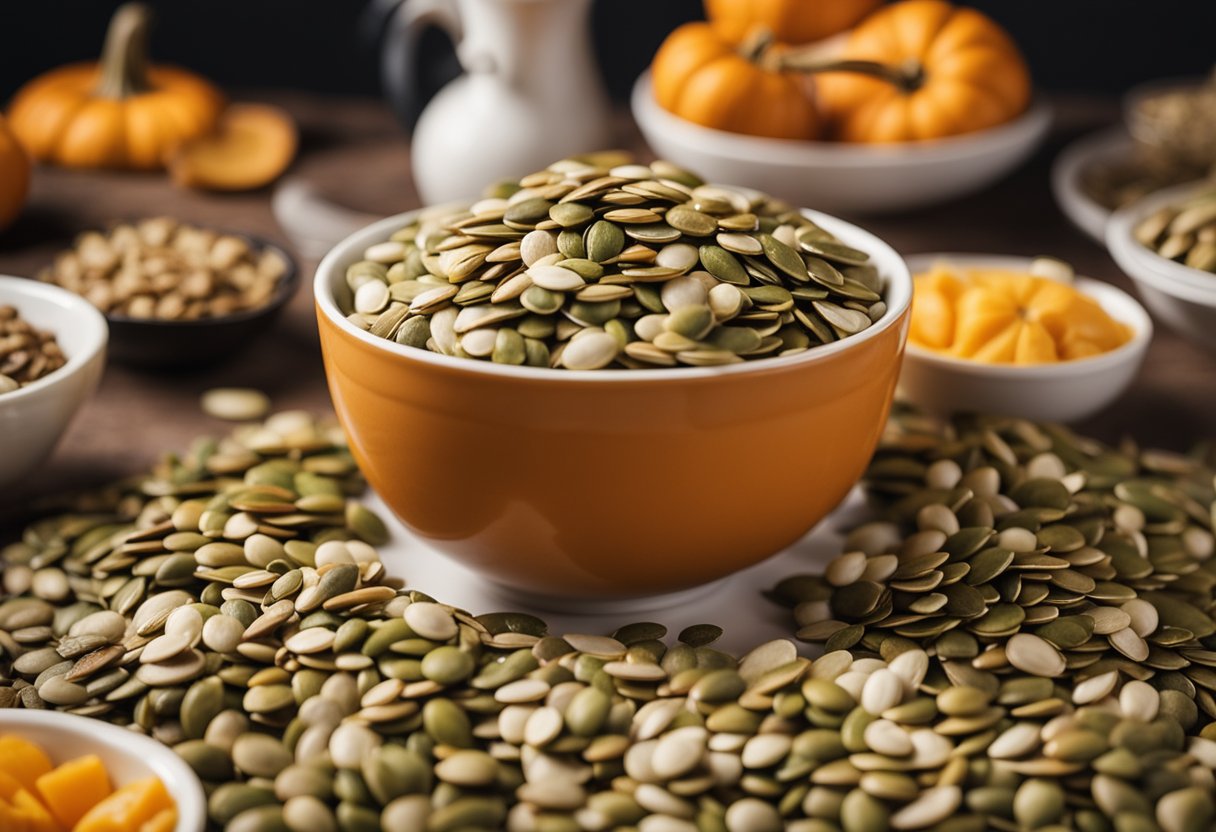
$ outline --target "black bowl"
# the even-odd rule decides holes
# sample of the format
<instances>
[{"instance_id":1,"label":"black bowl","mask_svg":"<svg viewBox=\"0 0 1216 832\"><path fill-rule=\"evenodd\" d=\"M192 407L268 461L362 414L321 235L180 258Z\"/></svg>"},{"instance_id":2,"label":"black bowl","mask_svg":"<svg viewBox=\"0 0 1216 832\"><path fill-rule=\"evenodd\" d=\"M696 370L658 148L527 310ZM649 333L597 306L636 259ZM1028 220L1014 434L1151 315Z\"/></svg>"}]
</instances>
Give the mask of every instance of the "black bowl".
<instances>
[{"instance_id":1,"label":"black bowl","mask_svg":"<svg viewBox=\"0 0 1216 832\"><path fill-rule=\"evenodd\" d=\"M106 314L110 335L108 355L115 361L132 366L150 369L166 369L196 367L217 363L232 356L271 328L287 303L294 295L300 284L299 268L294 258L280 246L262 238L242 233L232 233L260 251L273 251L283 258L285 269L271 298L262 306L223 316L185 320L149 319Z\"/></svg>"}]
</instances>

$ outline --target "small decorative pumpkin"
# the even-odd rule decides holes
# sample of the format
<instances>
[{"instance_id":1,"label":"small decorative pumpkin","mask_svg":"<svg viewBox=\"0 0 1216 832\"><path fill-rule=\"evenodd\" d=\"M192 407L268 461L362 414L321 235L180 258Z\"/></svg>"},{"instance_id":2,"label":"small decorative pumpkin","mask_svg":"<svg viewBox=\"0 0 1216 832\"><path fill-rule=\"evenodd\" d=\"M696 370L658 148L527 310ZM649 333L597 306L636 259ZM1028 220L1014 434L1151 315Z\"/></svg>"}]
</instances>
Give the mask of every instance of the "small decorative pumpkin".
<instances>
[{"instance_id":1,"label":"small decorative pumpkin","mask_svg":"<svg viewBox=\"0 0 1216 832\"><path fill-rule=\"evenodd\" d=\"M654 94L659 105L678 116L703 126L737 133L786 139L812 139L818 137L820 121L805 88L806 80L797 73L782 70L779 65L780 52L761 37L741 48L722 37L709 22L691 22L683 25L672 32L660 48L652 64Z\"/></svg>"},{"instance_id":2,"label":"small decorative pumpkin","mask_svg":"<svg viewBox=\"0 0 1216 832\"><path fill-rule=\"evenodd\" d=\"M976 10L954 6L943 0L904 0L876 11L852 31L843 46L842 62L835 67L851 71L833 73L831 65L810 67L818 73L818 100L837 137L845 142L880 143L925 140L957 135L990 128L1012 120L1027 108L1032 91L1027 65L1011 38L992 20Z\"/></svg>"},{"instance_id":3,"label":"small decorative pumpkin","mask_svg":"<svg viewBox=\"0 0 1216 832\"><path fill-rule=\"evenodd\" d=\"M1063 282L1035 275L997 270L972 270L962 273L941 265L927 273L916 276L909 343L940 353L984 363L1029 365L1074 360L1104 353L1123 345L1132 335L1127 326L1112 319L1096 301Z\"/></svg>"},{"instance_id":4,"label":"small decorative pumpkin","mask_svg":"<svg viewBox=\"0 0 1216 832\"><path fill-rule=\"evenodd\" d=\"M17 93L9 113L14 132L34 159L74 167L94 167L156 169L163 167L168 153L184 140L212 131L225 103L216 87L194 73L167 66L148 66L147 38L150 15L148 8L137 2L121 6L112 18L100 63L72 64L52 70L28 83Z\"/></svg>"},{"instance_id":5,"label":"small decorative pumpkin","mask_svg":"<svg viewBox=\"0 0 1216 832\"><path fill-rule=\"evenodd\" d=\"M245 191L263 187L278 178L292 162L297 148L297 130L291 118L282 108L259 104L233 104L225 110L215 132L182 142L169 161L169 170L175 182L181 186L220 191Z\"/></svg>"},{"instance_id":6,"label":"small decorative pumpkin","mask_svg":"<svg viewBox=\"0 0 1216 832\"><path fill-rule=\"evenodd\" d=\"M881 4L882 0L705 0L706 15L717 31L728 41L740 43L752 35L759 26L767 29L777 41L789 44L802 44L820 40L847 30Z\"/></svg>"},{"instance_id":7,"label":"small decorative pumpkin","mask_svg":"<svg viewBox=\"0 0 1216 832\"><path fill-rule=\"evenodd\" d=\"M27 196L30 180L30 164L26 154L10 130L4 119L0 117L0 231L9 226L20 212Z\"/></svg>"}]
</instances>

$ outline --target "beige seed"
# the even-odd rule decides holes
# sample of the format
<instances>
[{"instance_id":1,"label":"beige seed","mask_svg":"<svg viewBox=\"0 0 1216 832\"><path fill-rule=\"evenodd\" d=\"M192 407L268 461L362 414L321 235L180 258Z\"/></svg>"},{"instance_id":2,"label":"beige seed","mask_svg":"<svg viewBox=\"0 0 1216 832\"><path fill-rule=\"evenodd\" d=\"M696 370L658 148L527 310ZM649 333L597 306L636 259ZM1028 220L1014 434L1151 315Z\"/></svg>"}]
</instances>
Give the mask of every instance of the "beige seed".
<instances>
[{"instance_id":1,"label":"beige seed","mask_svg":"<svg viewBox=\"0 0 1216 832\"><path fill-rule=\"evenodd\" d=\"M686 726L672 731L662 736L655 747L650 763L654 773L659 779L666 781L680 778L700 765L707 752L708 731L701 726Z\"/></svg>"},{"instance_id":2,"label":"beige seed","mask_svg":"<svg viewBox=\"0 0 1216 832\"><path fill-rule=\"evenodd\" d=\"M568 343L561 357L563 366L572 370L591 370L600 369L607 366L615 360L621 349L621 345L614 336L606 332L591 332Z\"/></svg>"},{"instance_id":3,"label":"beige seed","mask_svg":"<svg viewBox=\"0 0 1216 832\"><path fill-rule=\"evenodd\" d=\"M543 700L550 690L550 686L545 680L534 678L524 678L509 683L498 688L494 694L495 700L502 703L511 704L521 704Z\"/></svg>"},{"instance_id":4,"label":"beige seed","mask_svg":"<svg viewBox=\"0 0 1216 832\"><path fill-rule=\"evenodd\" d=\"M498 763L485 752L470 750L459 750L436 764L434 768L435 773L442 781L457 786L475 788L488 786L494 783L498 775Z\"/></svg>"},{"instance_id":5,"label":"beige seed","mask_svg":"<svg viewBox=\"0 0 1216 832\"><path fill-rule=\"evenodd\" d=\"M578 634L567 634L562 638L573 648L578 652L606 659L614 659L623 656L626 650L625 645L616 639L605 636Z\"/></svg>"},{"instance_id":6,"label":"beige seed","mask_svg":"<svg viewBox=\"0 0 1216 832\"><path fill-rule=\"evenodd\" d=\"M1151 603L1139 598L1134 598L1121 605L1120 609L1129 615L1131 620L1129 626L1134 633L1142 638L1146 638L1154 633L1158 627L1159 617L1157 610Z\"/></svg>"},{"instance_id":7,"label":"beige seed","mask_svg":"<svg viewBox=\"0 0 1216 832\"><path fill-rule=\"evenodd\" d=\"M520 256L525 266L530 267L545 257L558 253L557 236L551 232L543 230L533 230L525 235L519 242Z\"/></svg>"},{"instance_id":8,"label":"beige seed","mask_svg":"<svg viewBox=\"0 0 1216 832\"><path fill-rule=\"evenodd\" d=\"M555 708L546 706L536 709L529 717L524 728L524 741L530 746L537 748L546 746L560 735L564 726L564 722L561 712Z\"/></svg>"},{"instance_id":9,"label":"beige seed","mask_svg":"<svg viewBox=\"0 0 1216 832\"><path fill-rule=\"evenodd\" d=\"M1156 719L1160 704L1160 694L1155 688L1145 682L1137 680L1132 680L1125 683L1119 695L1120 710L1125 718L1147 723Z\"/></svg>"},{"instance_id":10,"label":"beige seed","mask_svg":"<svg viewBox=\"0 0 1216 832\"><path fill-rule=\"evenodd\" d=\"M1134 661L1143 661L1149 657L1149 648L1147 642L1134 631L1132 626L1111 634L1107 638L1111 645L1121 653Z\"/></svg>"},{"instance_id":11,"label":"beige seed","mask_svg":"<svg viewBox=\"0 0 1216 832\"><path fill-rule=\"evenodd\" d=\"M1063 655L1044 639L1029 633L1017 633L1006 642L1005 653L1008 660L1014 667L1028 674L1050 678L1054 678L1062 674L1067 667Z\"/></svg>"},{"instance_id":12,"label":"beige seed","mask_svg":"<svg viewBox=\"0 0 1216 832\"><path fill-rule=\"evenodd\" d=\"M888 664L889 669L901 679L906 694L912 694L918 689L925 678L929 669L929 656L924 650L912 649L903 652L893 658Z\"/></svg>"},{"instance_id":13,"label":"beige seed","mask_svg":"<svg viewBox=\"0 0 1216 832\"><path fill-rule=\"evenodd\" d=\"M284 647L291 652L301 655L319 653L329 650L334 642L336 634L332 631L322 627L311 627L307 629L301 630L285 640Z\"/></svg>"},{"instance_id":14,"label":"beige seed","mask_svg":"<svg viewBox=\"0 0 1216 832\"><path fill-rule=\"evenodd\" d=\"M155 664L167 661L188 651L192 646L190 637L186 635L174 635L166 634L154 639L146 645L140 655L140 661L145 665Z\"/></svg>"},{"instance_id":15,"label":"beige seed","mask_svg":"<svg viewBox=\"0 0 1216 832\"><path fill-rule=\"evenodd\" d=\"M193 607L181 607L170 613L165 622L164 631L166 635L181 636L189 640L189 646L195 646L200 639L204 620L198 610Z\"/></svg>"},{"instance_id":16,"label":"beige seed","mask_svg":"<svg viewBox=\"0 0 1216 832\"><path fill-rule=\"evenodd\" d=\"M792 746L793 738L784 734L760 734L749 739L742 749L741 760L745 768L760 769L767 768L775 765L785 758Z\"/></svg>"},{"instance_id":17,"label":"beige seed","mask_svg":"<svg viewBox=\"0 0 1216 832\"><path fill-rule=\"evenodd\" d=\"M383 743L379 734L364 726L353 722L347 722L338 726L329 737L328 750L333 763L337 768L359 770L364 760Z\"/></svg>"},{"instance_id":18,"label":"beige seed","mask_svg":"<svg viewBox=\"0 0 1216 832\"><path fill-rule=\"evenodd\" d=\"M879 719L867 725L863 733L864 741L869 748L877 753L892 757L904 757L910 755L914 749L907 732L895 723L884 719Z\"/></svg>"},{"instance_id":19,"label":"beige seed","mask_svg":"<svg viewBox=\"0 0 1216 832\"><path fill-rule=\"evenodd\" d=\"M781 832L785 827L780 814L772 804L754 797L746 797L732 803L727 809L725 816L725 823L729 832Z\"/></svg>"},{"instance_id":20,"label":"beige seed","mask_svg":"<svg viewBox=\"0 0 1216 832\"><path fill-rule=\"evenodd\" d=\"M860 703L863 709L868 713L875 715L879 715L900 703L904 696L904 682L898 675L889 669L882 669L873 672L865 682L861 692ZM841 684L838 678L837 684Z\"/></svg>"},{"instance_id":21,"label":"beige seed","mask_svg":"<svg viewBox=\"0 0 1216 832\"><path fill-rule=\"evenodd\" d=\"M957 785L934 787L926 790L917 798L890 815L890 827L895 830L912 830L928 828L944 822L948 818L958 809L962 801L962 791Z\"/></svg>"},{"instance_id":22,"label":"beige seed","mask_svg":"<svg viewBox=\"0 0 1216 832\"><path fill-rule=\"evenodd\" d=\"M247 388L215 388L205 392L200 401L201 409L211 417L232 421L251 421L264 417L271 407L270 397L260 391Z\"/></svg>"},{"instance_id":23,"label":"beige seed","mask_svg":"<svg viewBox=\"0 0 1216 832\"><path fill-rule=\"evenodd\" d=\"M380 280L372 279L359 286L354 295L354 307L356 312L367 315L373 315L380 312L386 308L390 300L389 286Z\"/></svg>"},{"instance_id":24,"label":"beige seed","mask_svg":"<svg viewBox=\"0 0 1216 832\"><path fill-rule=\"evenodd\" d=\"M458 635L458 626L451 613L440 604L420 601L412 603L405 609L403 617L407 625L420 637L439 642L447 642Z\"/></svg>"},{"instance_id":25,"label":"beige seed","mask_svg":"<svg viewBox=\"0 0 1216 832\"><path fill-rule=\"evenodd\" d=\"M1029 722L1020 722L1013 725L1000 734L992 743L987 750L988 756L993 759L1014 759L1023 757L1032 753L1039 748L1041 740L1039 726Z\"/></svg>"},{"instance_id":26,"label":"beige seed","mask_svg":"<svg viewBox=\"0 0 1216 832\"><path fill-rule=\"evenodd\" d=\"M1119 671L1108 671L1080 682L1073 688L1073 702L1078 705L1082 705L1100 701L1113 692L1119 680Z\"/></svg>"},{"instance_id":27,"label":"beige seed","mask_svg":"<svg viewBox=\"0 0 1216 832\"><path fill-rule=\"evenodd\" d=\"M854 551L836 557L829 563L824 573L824 577L828 583L834 586L848 586L861 579L867 565L867 558L864 552Z\"/></svg>"},{"instance_id":28,"label":"beige seed","mask_svg":"<svg viewBox=\"0 0 1216 832\"><path fill-rule=\"evenodd\" d=\"M585 280L577 273L569 269L553 265L536 265L529 268L527 272L536 286L554 292L566 292L578 289L585 285Z\"/></svg>"}]
</instances>

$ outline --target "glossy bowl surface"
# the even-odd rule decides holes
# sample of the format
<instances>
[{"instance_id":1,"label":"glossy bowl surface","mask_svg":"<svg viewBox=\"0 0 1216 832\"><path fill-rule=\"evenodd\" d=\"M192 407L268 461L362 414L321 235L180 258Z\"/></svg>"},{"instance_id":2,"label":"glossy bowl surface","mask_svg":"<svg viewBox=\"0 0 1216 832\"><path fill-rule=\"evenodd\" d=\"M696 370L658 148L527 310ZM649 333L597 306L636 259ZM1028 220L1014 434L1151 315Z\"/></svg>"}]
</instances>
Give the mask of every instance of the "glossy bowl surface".
<instances>
[{"instance_id":1,"label":"glossy bowl surface","mask_svg":"<svg viewBox=\"0 0 1216 832\"><path fill-rule=\"evenodd\" d=\"M0 395L0 487L16 483L29 474L49 456L79 409L95 390L103 371L107 339L107 324L102 314L81 297L65 289L24 278L0 276L0 305L14 305L22 317L38 328L54 333L67 358L63 367L23 388ZM4 492L0 489L0 504L5 502Z\"/></svg>"},{"instance_id":2,"label":"glossy bowl surface","mask_svg":"<svg viewBox=\"0 0 1216 832\"><path fill-rule=\"evenodd\" d=\"M162 781L177 805L178 819L174 832L204 832L206 821L206 801L201 782L186 763L168 747L142 734L95 719L50 710L0 709L0 733L20 736L40 746L56 765L86 754L98 754L105 766L115 788L154 775Z\"/></svg>"},{"instance_id":3,"label":"glossy bowl surface","mask_svg":"<svg viewBox=\"0 0 1216 832\"><path fill-rule=\"evenodd\" d=\"M775 139L742 135L700 126L665 111L654 99L649 70L634 83L631 100L632 112L647 142L658 155L696 171L713 182L741 182L799 205L813 205L830 212L883 213L901 211L946 201L984 188L1023 162L1043 140L1051 122L1051 110L1041 101L1010 123L981 132L938 140L894 145L864 145Z\"/></svg>"},{"instance_id":4,"label":"glossy bowl surface","mask_svg":"<svg viewBox=\"0 0 1216 832\"><path fill-rule=\"evenodd\" d=\"M1183 336L1206 348L1216 350L1216 275L1201 271L1162 257L1135 240L1133 233L1140 221L1160 208L1185 198L1198 189L1211 187L1211 183L1192 183L1157 192L1114 213L1106 229L1106 243L1111 256L1125 273L1134 281L1137 291L1156 317Z\"/></svg>"},{"instance_id":5,"label":"glossy bowl surface","mask_svg":"<svg viewBox=\"0 0 1216 832\"><path fill-rule=\"evenodd\" d=\"M869 251L886 282L888 313L869 329L844 341L795 355L715 368L575 371L505 366L438 355L371 336L346 321L338 306L349 298L343 273L368 245L383 240L410 220L408 214L383 220L345 239L319 264L315 289L322 348L330 393L360 467L386 503L413 532L491 581L537 595L608 599L653 595L697 586L756 563L794 542L836 506L860 477L880 436L891 402L907 327L912 282L902 261L888 245L861 229L829 216L807 211L809 217L851 244Z\"/></svg>"},{"instance_id":6,"label":"glossy bowl surface","mask_svg":"<svg viewBox=\"0 0 1216 832\"><path fill-rule=\"evenodd\" d=\"M1097 301L1110 316L1134 329L1130 341L1109 353L1080 360L1030 366L994 365L946 356L909 344L906 350L899 384L900 396L931 412L982 411L1045 421L1073 422L1092 416L1115 401L1135 378L1151 341L1153 329L1149 315L1135 299L1112 284L1078 276L1074 286ZM940 253L911 255L907 261L912 274L924 272L936 263L947 262L963 268L985 267L1027 272L1033 262L1033 258L972 254Z\"/></svg>"},{"instance_id":7,"label":"glossy bowl surface","mask_svg":"<svg viewBox=\"0 0 1216 832\"><path fill-rule=\"evenodd\" d=\"M204 366L217 363L235 354L269 329L300 286L300 274L296 261L285 249L263 238L237 233L258 249L275 251L284 261L287 268L267 305L220 317L185 320L147 319L107 315L111 335L110 355L114 360L128 365L151 369L166 369Z\"/></svg>"}]
</instances>

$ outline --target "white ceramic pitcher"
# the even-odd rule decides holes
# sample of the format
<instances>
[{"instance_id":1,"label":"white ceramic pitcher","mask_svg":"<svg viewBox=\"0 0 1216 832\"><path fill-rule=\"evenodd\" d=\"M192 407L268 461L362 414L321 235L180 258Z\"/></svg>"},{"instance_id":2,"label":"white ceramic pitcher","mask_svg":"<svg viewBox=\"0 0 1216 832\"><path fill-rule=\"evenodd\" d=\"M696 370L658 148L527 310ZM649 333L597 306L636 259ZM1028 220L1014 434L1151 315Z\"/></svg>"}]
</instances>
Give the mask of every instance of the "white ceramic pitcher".
<instances>
[{"instance_id":1,"label":"white ceramic pitcher","mask_svg":"<svg viewBox=\"0 0 1216 832\"><path fill-rule=\"evenodd\" d=\"M444 87L423 110L413 131L412 166L417 189L426 204L478 196L488 183L538 170L564 156L602 149L609 144L608 104L597 72L587 26L591 0L404 0L394 12L385 47L383 70L387 91L398 107L417 96L417 39L426 26L440 26L452 36L464 74Z\"/></svg>"}]
</instances>

